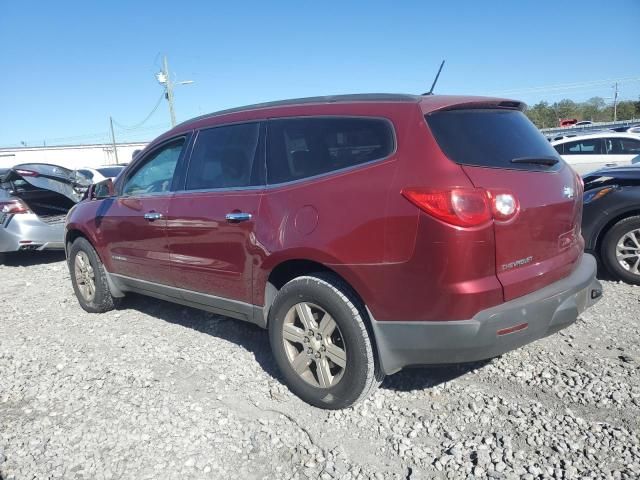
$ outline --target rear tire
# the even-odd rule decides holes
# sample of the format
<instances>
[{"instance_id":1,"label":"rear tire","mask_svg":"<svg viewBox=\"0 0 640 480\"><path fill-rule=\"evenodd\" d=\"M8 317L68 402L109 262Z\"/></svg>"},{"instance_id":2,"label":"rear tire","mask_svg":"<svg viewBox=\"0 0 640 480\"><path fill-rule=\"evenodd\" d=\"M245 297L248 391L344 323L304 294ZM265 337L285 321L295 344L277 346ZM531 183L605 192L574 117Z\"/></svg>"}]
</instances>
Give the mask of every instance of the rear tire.
<instances>
[{"instance_id":1,"label":"rear tire","mask_svg":"<svg viewBox=\"0 0 640 480\"><path fill-rule=\"evenodd\" d=\"M640 285L640 216L633 216L622 219L615 224L608 230L603 239L600 254L602 262L609 272L617 279L633 284Z\"/></svg>"},{"instance_id":2,"label":"rear tire","mask_svg":"<svg viewBox=\"0 0 640 480\"><path fill-rule=\"evenodd\" d=\"M89 313L103 313L112 310L117 307L120 299L112 296L110 292L104 267L93 246L84 237L79 237L74 241L69 250L68 265L74 292L82 308Z\"/></svg>"},{"instance_id":3,"label":"rear tire","mask_svg":"<svg viewBox=\"0 0 640 480\"><path fill-rule=\"evenodd\" d=\"M322 273L296 278L287 283L278 293L269 312L269 334L271 346L276 362L290 390L306 402L319 408L334 409L349 407L370 395L379 385L383 378L376 360L372 341L364 319L366 311L350 288L338 276Z\"/></svg>"}]
</instances>

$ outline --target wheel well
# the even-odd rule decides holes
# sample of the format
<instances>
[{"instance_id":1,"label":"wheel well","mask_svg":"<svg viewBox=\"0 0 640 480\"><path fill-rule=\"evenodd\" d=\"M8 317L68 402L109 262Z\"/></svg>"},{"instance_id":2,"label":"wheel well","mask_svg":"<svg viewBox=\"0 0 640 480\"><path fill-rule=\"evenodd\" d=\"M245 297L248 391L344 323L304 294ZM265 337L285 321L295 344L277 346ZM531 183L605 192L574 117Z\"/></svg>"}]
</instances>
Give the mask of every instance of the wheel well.
<instances>
[{"instance_id":1,"label":"wheel well","mask_svg":"<svg viewBox=\"0 0 640 480\"><path fill-rule=\"evenodd\" d=\"M77 238L82 237L86 238L86 237L81 231L77 230L72 230L67 233L65 240L65 250L68 256L68 248Z\"/></svg>"},{"instance_id":2,"label":"wheel well","mask_svg":"<svg viewBox=\"0 0 640 480\"><path fill-rule=\"evenodd\" d=\"M339 278L351 291L355 298L360 303L361 314L368 332L375 354L376 362L380 363L377 342L373 329L369 312L363 299L354 287L342 276L333 270L320 263L312 261L299 259L301 260L288 260L276 266L269 275L265 290L265 304L263 312L266 327L268 324L268 316L270 308L279 290L288 282L298 277L318 273L329 273Z\"/></svg>"},{"instance_id":3,"label":"wheel well","mask_svg":"<svg viewBox=\"0 0 640 480\"><path fill-rule=\"evenodd\" d=\"M631 210L618 215L612 219L608 221L602 229L598 233L596 239L595 250L599 255L603 240L607 233L615 224L624 219L629 217L636 216L640 216L640 210Z\"/></svg>"},{"instance_id":4,"label":"wheel well","mask_svg":"<svg viewBox=\"0 0 640 480\"><path fill-rule=\"evenodd\" d=\"M314 261L299 259L294 260L288 260L276 266L269 275L265 291L265 305L264 309L266 317L277 292L287 283L297 277L323 272L332 274L336 276L350 288L351 292L364 307L365 303L355 288L342 276L333 270L322 264ZM362 314L367 317L365 321L369 321L367 311Z\"/></svg>"}]
</instances>

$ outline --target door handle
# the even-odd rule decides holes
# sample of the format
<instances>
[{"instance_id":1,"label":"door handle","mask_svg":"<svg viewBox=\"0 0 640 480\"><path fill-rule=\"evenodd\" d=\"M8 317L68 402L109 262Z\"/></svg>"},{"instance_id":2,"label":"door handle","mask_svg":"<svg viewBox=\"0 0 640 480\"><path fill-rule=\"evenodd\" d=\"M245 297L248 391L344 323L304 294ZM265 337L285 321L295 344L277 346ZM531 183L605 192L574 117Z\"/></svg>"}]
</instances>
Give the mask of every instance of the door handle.
<instances>
[{"instance_id":1,"label":"door handle","mask_svg":"<svg viewBox=\"0 0 640 480\"><path fill-rule=\"evenodd\" d=\"M252 216L250 213L240 212L232 212L227 214L226 215L225 217L228 223L238 223L251 220Z\"/></svg>"},{"instance_id":2,"label":"door handle","mask_svg":"<svg viewBox=\"0 0 640 480\"><path fill-rule=\"evenodd\" d=\"M163 214L158 212L149 212L144 214L144 218L149 221L151 222L161 219L163 216Z\"/></svg>"}]
</instances>

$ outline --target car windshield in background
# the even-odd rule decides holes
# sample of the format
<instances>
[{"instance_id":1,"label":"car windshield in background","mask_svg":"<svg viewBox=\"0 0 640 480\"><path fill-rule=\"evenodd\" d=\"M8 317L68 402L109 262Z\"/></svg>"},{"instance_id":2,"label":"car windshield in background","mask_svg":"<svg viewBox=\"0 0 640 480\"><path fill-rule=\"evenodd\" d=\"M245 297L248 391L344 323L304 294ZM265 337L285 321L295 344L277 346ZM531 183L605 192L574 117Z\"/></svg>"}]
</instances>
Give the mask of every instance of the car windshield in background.
<instances>
[{"instance_id":1,"label":"car windshield in background","mask_svg":"<svg viewBox=\"0 0 640 480\"><path fill-rule=\"evenodd\" d=\"M459 164L476 166L528 170L548 170L550 166L561 161L556 151L539 131L522 112L514 110L488 109L462 109L460 110L439 111L429 114L425 118L439 145L448 158ZM549 163L534 163L537 159ZM512 162L517 159L522 162Z\"/></svg>"},{"instance_id":2,"label":"car windshield in background","mask_svg":"<svg viewBox=\"0 0 640 480\"><path fill-rule=\"evenodd\" d=\"M113 167L108 167L98 168L96 169L99 173L105 177L109 178L109 177L113 178L117 176L124 168L125 167L119 166L115 166Z\"/></svg>"}]
</instances>

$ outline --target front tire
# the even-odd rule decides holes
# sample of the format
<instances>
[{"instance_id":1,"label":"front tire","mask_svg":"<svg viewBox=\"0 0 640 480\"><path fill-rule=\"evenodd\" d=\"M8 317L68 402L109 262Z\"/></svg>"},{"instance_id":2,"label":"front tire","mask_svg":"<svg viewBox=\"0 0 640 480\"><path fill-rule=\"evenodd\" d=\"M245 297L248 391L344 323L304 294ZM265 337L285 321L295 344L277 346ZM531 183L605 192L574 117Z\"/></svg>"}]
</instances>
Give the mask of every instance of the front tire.
<instances>
[{"instance_id":1,"label":"front tire","mask_svg":"<svg viewBox=\"0 0 640 480\"><path fill-rule=\"evenodd\" d=\"M79 237L74 241L69 250L68 265L74 292L82 308L89 313L103 313L114 309L120 300L112 296L110 292L104 267L93 246L84 237Z\"/></svg>"},{"instance_id":2,"label":"front tire","mask_svg":"<svg viewBox=\"0 0 640 480\"><path fill-rule=\"evenodd\" d=\"M350 288L335 275L321 273L299 277L287 283L278 293L269 312L269 334L271 346L276 362L290 390L307 403L324 409L339 409L353 405L368 396L381 382L383 377L375 360L373 344L364 320L366 311Z\"/></svg>"},{"instance_id":3,"label":"front tire","mask_svg":"<svg viewBox=\"0 0 640 480\"><path fill-rule=\"evenodd\" d=\"M640 285L640 216L631 216L623 219L619 221L608 230L603 239L601 250L601 258L604 265L611 274L618 279L628 283Z\"/></svg>"}]
</instances>

